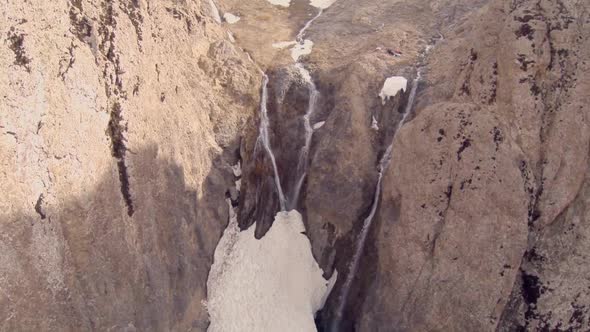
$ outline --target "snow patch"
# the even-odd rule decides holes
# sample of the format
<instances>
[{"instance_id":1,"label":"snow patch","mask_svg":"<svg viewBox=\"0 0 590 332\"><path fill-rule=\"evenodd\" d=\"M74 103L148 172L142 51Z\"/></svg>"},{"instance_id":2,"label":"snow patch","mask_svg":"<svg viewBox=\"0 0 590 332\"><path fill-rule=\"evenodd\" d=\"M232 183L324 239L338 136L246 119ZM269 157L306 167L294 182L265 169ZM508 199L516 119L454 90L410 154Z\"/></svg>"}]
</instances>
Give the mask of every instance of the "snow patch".
<instances>
[{"instance_id":1,"label":"snow patch","mask_svg":"<svg viewBox=\"0 0 590 332\"><path fill-rule=\"evenodd\" d=\"M282 49L292 46L298 43L295 41L283 41L285 42L281 42L273 43L272 46L273 48Z\"/></svg>"},{"instance_id":2,"label":"snow patch","mask_svg":"<svg viewBox=\"0 0 590 332\"><path fill-rule=\"evenodd\" d=\"M273 43L271 47L279 49L284 49L291 46L291 56L296 63L301 56L302 56L311 54L313 43L311 40L306 39L301 42L293 41L286 41Z\"/></svg>"},{"instance_id":3,"label":"snow patch","mask_svg":"<svg viewBox=\"0 0 590 332\"><path fill-rule=\"evenodd\" d=\"M218 8L213 0L209 0L209 4L211 8L211 14L213 18L217 23L221 23L221 19Z\"/></svg>"},{"instance_id":4,"label":"snow patch","mask_svg":"<svg viewBox=\"0 0 590 332\"><path fill-rule=\"evenodd\" d=\"M313 43L311 40L306 39L301 43L297 43L291 50L291 55L294 61L298 61L298 59L302 56L311 54Z\"/></svg>"},{"instance_id":5,"label":"snow patch","mask_svg":"<svg viewBox=\"0 0 590 332\"><path fill-rule=\"evenodd\" d=\"M407 87L407 79L401 76L393 76L386 79L379 95L382 100L382 104L385 104L389 98L394 96L401 90L405 91Z\"/></svg>"},{"instance_id":6,"label":"snow patch","mask_svg":"<svg viewBox=\"0 0 590 332\"><path fill-rule=\"evenodd\" d=\"M313 129L316 130L317 130L322 127L325 123L325 121L320 121L322 122L318 122L313 125Z\"/></svg>"},{"instance_id":7,"label":"snow patch","mask_svg":"<svg viewBox=\"0 0 590 332\"><path fill-rule=\"evenodd\" d=\"M372 129L376 131L380 130L379 129L378 122L374 116L372 116L372 120L371 129Z\"/></svg>"},{"instance_id":8,"label":"snow patch","mask_svg":"<svg viewBox=\"0 0 590 332\"><path fill-rule=\"evenodd\" d=\"M223 15L225 21L230 24L233 24L237 22L241 19L240 17L235 15L231 13L224 13L224 17Z\"/></svg>"},{"instance_id":9,"label":"snow patch","mask_svg":"<svg viewBox=\"0 0 590 332\"><path fill-rule=\"evenodd\" d=\"M255 331L316 331L314 315L323 305L336 280L336 272L330 280L325 280L322 276L322 271L313 257L309 240L303 233L305 229L300 213L295 210L278 213L271 228L263 238L257 241L254 236L255 225L240 233L235 214L230 205L230 222L217 246L207 284L208 299L207 306L211 322L208 332Z\"/></svg>"},{"instance_id":10,"label":"snow patch","mask_svg":"<svg viewBox=\"0 0 590 332\"><path fill-rule=\"evenodd\" d=\"M270 3L274 5L277 5L285 7L289 7L290 5L291 0L266 0Z\"/></svg>"},{"instance_id":11,"label":"snow patch","mask_svg":"<svg viewBox=\"0 0 590 332\"><path fill-rule=\"evenodd\" d=\"M317 8L324 9L328 8L329 7L334 3L337 1L335 0L310 0L310 5Z\"/></svg>"},{"instance_id":12,"label":"snow patch","mask_svg":"<svg viewBox=\"0 0 590 332\"><path fill-rule=\"evenodd\" d=\"M230 42L234 43L235 41L235 39L233 35L230 31L227 31L227 35Z\"/></svg>"}]
</instances>

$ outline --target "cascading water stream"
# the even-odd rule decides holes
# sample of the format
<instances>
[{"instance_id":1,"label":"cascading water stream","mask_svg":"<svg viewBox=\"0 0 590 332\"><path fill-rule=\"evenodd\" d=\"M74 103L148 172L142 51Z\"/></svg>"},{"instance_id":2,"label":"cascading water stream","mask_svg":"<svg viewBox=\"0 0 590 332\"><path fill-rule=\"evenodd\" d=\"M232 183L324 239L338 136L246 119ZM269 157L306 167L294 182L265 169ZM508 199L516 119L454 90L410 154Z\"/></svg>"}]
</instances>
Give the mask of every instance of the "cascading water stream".
<instances>
[{"instance_id":1,"label":"cascading water stream","mask_svg":"<svg viewBox=\"0 0 590 332\"><path fill-rule=\"evenodd\" d=\"M301 76L308 86L309 94L309 100L307 109L305 114L303 117L304 130L305 130L304 144L299 154L297 170L297 180L290 203L291 209L297 203L302 186L307 173L308 160L307 160L311 143L314 130L311 124L311 117L315 110L315 107L319 96L319 92L314 83L308 70L300 63L296 63L295 67L297 68Z\"/></svg>"},{"instance_id":2,"label":"cascading water stream","mask_svg":"<svg viewBox=\"0 0 590 332\"><path fill-rule=\"evenodd\" d=\"M296 41L299 43L301 43L303 41L303 37L305 33L305 32L311 25L315 20L321 16L323 12L323 8L320 8L319 12L311 19L310 19L298 33L296 37Z\"/></svg>"},{"instance_id":3,"label":"cascading water stream","mask_svg":"<svg viewBox=\"0 0 590 332\"><path fill-rule=\"evenodd\" d=\"M338 332L343 313L354 277L358 269L359 262L365 247L365 243L373 221L378 205L382 189L382 181L383 175L391 161L394 140L395 136L405 122L408 115L410 115L413 105L420 76L419 70L417 76L413 81L405 110L401 119L396 128L391 142L388 146L379 163L378 170L378 179L375 190L374 197L369 215L364 219L362 228L360 232L353 258L349 266L348 274L342 287L342 291L335 315L335 319L331 329L332 332Z\"/></svg>"},{"instance_id":4,"label":"cascading water stream","mask_svg":"<svg viewBox=\"0 0 590 332\"><path fill-rule=\"evenodd\" d=\"M263 73L263 78L262 93L260 107L260 121L259 134L257 143L261 142L264 148L267 152L271 161L273 169L275 182L278 192L281 212L286 210L286 202L280 180L275 157L270 146L269 131L269 122L267 109L268 89L268 85L269 79L267 75Z\"/></svg>"},{"instance_id":5,"label":"cascading water stream","mask_svg":"<svg viewBox=\"0 0 590 332\"><path fill-rule=\"evenodd\" d=\"M303 183L307 174L308 156L314 130L311 124L311 117L315 110L315 107L320 94L313 80L309 71L305 68L301 62L297 61L295 67L302 78L308 86L309 96L308 106L305 114L303 117L303 121L305 133L304 144L299 154L297 172L297 181L294 188L292 198L289 205L293 209L297 203ZM296 42L300 44L300 45L304 43L304 34L314 21L321 16L323 12L323 8L320 8L317 14L305 24L303 28L299 32L296 37Z\"/></svg>"},{"instance_id":6,"label":"cascading water stream","mask_svg":"<svg viewBox=\"0 0 590 332\"><path fill-rule=\"evenodd\" d=\"M267 111L267 100L268 96L267 87L269 79L267 75L263 73L263 88L261 104L261 116L259 138L268 153L272 163L275 177L275 181L279 195L281 211L295 209L307 172L309 151L311 144L314 129L311 124L311 117L314 113L316 104L320 94L316 86L311 77L311 74L297 58L295 65L294 65L299 75L307 86L309 93L309 100L306 112L302 119L304 127L304 144L299 153L296 176L296 181L290 199L286 198L282 189L276 164L276 160L271 148L268 131L269 123ZM305 32L317 18L319 18L324 11L321 7L317 14L306 23L296 36L296 42L299 46L303 47L305 40L303 39Z\"/></svg>"}]
</instances>

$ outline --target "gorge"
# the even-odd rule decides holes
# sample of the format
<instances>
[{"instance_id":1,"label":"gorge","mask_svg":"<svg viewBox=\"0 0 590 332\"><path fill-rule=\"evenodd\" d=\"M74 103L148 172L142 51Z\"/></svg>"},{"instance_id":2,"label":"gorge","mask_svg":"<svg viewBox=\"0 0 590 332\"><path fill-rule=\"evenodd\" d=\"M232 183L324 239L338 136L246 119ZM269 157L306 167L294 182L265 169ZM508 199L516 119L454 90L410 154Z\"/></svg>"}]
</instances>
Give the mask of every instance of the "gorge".
<instances>
[{"instance_id":1,"label":"gorge","mask_svg":"<svg viewBox=\"0 0 590 332\"><path fill-rule=\"evenodd\" d=\"M5 331L588 331L590 322L590 2L580 0L132 0L0 1L0 328Z\"/></svg>"}]
</instances>

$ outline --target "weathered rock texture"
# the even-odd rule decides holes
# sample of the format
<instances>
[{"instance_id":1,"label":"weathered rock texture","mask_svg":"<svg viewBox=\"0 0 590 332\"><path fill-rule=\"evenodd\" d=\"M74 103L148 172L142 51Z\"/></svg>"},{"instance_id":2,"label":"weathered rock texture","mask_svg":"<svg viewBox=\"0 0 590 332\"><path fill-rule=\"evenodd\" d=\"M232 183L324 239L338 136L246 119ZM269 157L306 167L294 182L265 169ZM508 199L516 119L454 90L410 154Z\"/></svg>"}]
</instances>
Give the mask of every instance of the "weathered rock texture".
<instances>
[{"instance_id":1,"label":"weathered rock texture","mask_svg":"<svg viewBox=\"0 0 590 332\"><path fill-rule=\"evenodd\" d=\"M590 96L589 64L590 54L588 2L526 1L494 1L446 35L446 40L429 57L426 87L420 94L415 118L396 136L393 161L385 180L376 241L377 270L357 326L362 330L380 331L399 330L499 331L532 330L586 331L590 328L589 238L588 189L590 124L588 104Z\"/></svg>"},{"instance_id":2,"label":"weathered rock texture","mask_svg":"<svg viewBox=\"0 0 590 332\"><path fill-rule=\"evenodd\" d=\"M226 30L213 19L209 1L97 1L75 0L67 1L2 1L0 8L0 234L0 331L32 330L47 331L130 330L204 330L207 325L207 315L202 301L206 299L206 280L215 247L228 218L225 192L235 181L228 165L238 161L239 134L256 110L261 76L246 54L229 42Z\"/></svg>"}]
</instances>

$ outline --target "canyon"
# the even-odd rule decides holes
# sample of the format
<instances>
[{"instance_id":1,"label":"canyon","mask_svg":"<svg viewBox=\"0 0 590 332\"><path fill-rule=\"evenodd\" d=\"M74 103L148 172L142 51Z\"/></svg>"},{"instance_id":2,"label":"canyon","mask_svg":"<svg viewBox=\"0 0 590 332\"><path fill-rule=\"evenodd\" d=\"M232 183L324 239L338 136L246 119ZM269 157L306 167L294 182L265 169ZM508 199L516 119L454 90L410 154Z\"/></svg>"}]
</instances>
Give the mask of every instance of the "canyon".
<instances>
[{"instance_id":1,"label":"canyon","mask_svg":"<svg viewBox=\"0 0 590 332\"><path fill-rule=\"evenodd\" d=\"M299 329L326 331L584 331L590 330L590 3L583 0L250 0L71 0L58 2L3 0L0 6L0 267L0 331L207 331ZM273 325L274 309L289 312L290 301L303 310L290 312L302 325ZM282 287L294 297L280 297L281 302L248 303L265 290L280 295ZM242 297L227 298L242 288L254 290ZM268 275L290 284L269 282ZM240 319L251 319L252 325L240 325Z\"/></svg>"}]
</instances>

